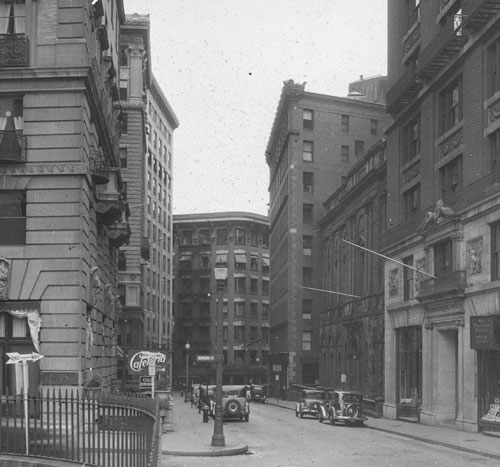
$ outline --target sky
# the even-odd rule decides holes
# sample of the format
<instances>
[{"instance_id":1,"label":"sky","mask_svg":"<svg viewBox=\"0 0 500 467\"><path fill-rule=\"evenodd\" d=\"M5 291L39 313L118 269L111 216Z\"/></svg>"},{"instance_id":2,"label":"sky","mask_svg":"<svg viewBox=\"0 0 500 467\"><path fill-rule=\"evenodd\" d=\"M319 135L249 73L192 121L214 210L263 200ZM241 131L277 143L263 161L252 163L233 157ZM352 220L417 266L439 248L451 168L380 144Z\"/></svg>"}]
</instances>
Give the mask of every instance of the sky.
<instances>
[{"instance_id":1,"label":"sky","mask_svg":"<svg viewBox=\"0 0 500 467\"><path fill-rule=\"evenodd\" d=\"M180 123L173 136L173 214L239 211L267 215L269 199L269 170L265 160L265 153L284 81L291 79L298 83L306 82L306 91L344 97L348 94L348 84L358 78L387 74L386 56L387 0L124 0L126 14L150 14L151 60L152 70Z\"/></svg>"}]
</instances>

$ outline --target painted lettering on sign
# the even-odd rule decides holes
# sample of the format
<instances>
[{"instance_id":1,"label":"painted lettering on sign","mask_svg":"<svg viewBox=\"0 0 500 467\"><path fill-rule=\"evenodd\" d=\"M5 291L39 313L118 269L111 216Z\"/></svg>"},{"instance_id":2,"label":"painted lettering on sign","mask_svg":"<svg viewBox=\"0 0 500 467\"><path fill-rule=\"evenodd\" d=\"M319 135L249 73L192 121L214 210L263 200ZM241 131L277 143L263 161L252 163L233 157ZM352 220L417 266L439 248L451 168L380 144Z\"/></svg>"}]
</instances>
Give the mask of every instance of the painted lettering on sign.
<instances>
[{"instance_id":1,"label":"painted lettering on sign","mask_svg":"<svg viewBox=\"0 0 500 467\"><path fill-rule=\"evenodd\" d=\"M132 355L129 362L129 366L132 371L136 372L140 372L149 366L150 358L156 364L166 364L166 355L159 352L139 351Z\"/></svg>"}]
</instances>

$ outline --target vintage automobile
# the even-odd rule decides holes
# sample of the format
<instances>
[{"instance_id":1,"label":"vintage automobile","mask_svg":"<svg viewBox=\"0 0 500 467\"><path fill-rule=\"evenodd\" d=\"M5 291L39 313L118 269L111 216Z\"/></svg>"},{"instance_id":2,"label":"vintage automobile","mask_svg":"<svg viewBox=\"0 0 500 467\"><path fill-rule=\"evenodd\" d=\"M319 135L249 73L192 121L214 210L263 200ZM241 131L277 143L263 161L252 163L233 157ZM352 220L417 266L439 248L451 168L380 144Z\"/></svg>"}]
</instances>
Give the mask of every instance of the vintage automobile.
<instances>
[{"instance_id":1,"label":"vintage automobile","mask_svg":"<svg viewBox=\"0 0 500 467\"><path fill-rule=\"evenodd\" d=\"M246 398L246 391L245 386L235 385L222 385L222 403L223 419L230 419L243 420L247 423L249 421L250 405ZM210 401L210 414L215 420L215 409L216 403L215 394Z\"/></svg>"},{"instance_id":2,"label":"vintage automobile","mask_svg":"<svg viewBox=\"0 0 500 467\"><path fill-rule=\"evenodd\" d=\"M251 401L254 402L260 402L265 403L266 399L265 387L261 385L254 385L252 390L251 391Z\"/></svg>"},{"instance_id":3,"label":"vintage automobile","mask_svg":"<svg viewBox=\"0 0 500 467\"><path fill-rule=\"evenodd\" d=\"M353 391L334 390L332 395L332 399L326 403L320 406L318 418L321 424L324 420L328 420L333 425L337 422L342 422L345 424L351 424L359 426L362 426L367 419L363 412L363 398L361 393Z\"/></svg>"},{"instance_id":4,"label":"vintage automobile","mask_svg":"<svg viewBox=\"0 0 500 467\"><path fill-rule=\"evenodd\" d=\"M325 392L321 390L309 389L302 390L301 399L297 402L295 411L296 417L302 418L306 415L318 417L319 413L319 407L324 404L325 398Z\"/></svg>"}]
</instances>

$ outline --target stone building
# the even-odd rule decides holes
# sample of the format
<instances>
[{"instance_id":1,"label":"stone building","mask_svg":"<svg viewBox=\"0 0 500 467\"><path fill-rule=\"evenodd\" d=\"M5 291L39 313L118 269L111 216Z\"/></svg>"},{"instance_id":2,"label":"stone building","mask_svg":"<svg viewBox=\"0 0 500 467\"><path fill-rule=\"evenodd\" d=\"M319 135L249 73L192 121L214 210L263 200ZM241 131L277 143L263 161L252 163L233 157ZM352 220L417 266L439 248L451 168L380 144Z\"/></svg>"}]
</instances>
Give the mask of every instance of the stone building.
<instances>
[{"instance_id":1,"label":"stone building","mask_svg":"<svg viewBox=\"0 0 500 467\"><path fill-rule=\"evenodd\" d=\"M39 1L27 0L23 2L0 1L0 298L0 352L39 353L45 358L29 365L30 390L46 387L78 388L96 374L106 386L116 377L117 345L117 250L130 236L118 156L117 109L112 106L118 99L119 68L118 63L118 31L125 18L122 0L105 0ZM0 369L0 393L19 394L21 365L3 365Z\"/></svg>"},{"instance_id":2,"label":"stone building","mask_svg":"<svg viewBox=\"0 0 500 467\"><path fill-rule=\"evenodd\" d=\"M319 288L323 281L322 258L323 252L318 223L326 213L323 203L342 183L350 168L365 155L366 150L381 137L386 120L385 106L384 77L358 80L350 89L350 97L337 97L305 91L305 84L298 84L290 80L284 83L267 148L266 159L270 172L271 306L270 364L273 381L279 381L281 386L289 387L290 383L315 384L320 380L320 312L324 298L308 288Z\"/></svg>"},{"instance_id":3,"label":"stone building","mask_svg":"<svg viewBox=\"0 0 500 467\"><path fill-rule=\"evenodd\" d=\"M320 384L327 387L342 388L358 391L370 399L384 398L384 287L382 258L371 252L378 252L385 228L386 196L386 172L385 141L381 139L349 170L341 185L324 203L326 213L319 223L322 251L323 280L317 302L321 309L320 334Z\"/></svg>"},{"instance_id":4,"label":"stone building","mask_svg":"<svg viewBox=\"0 0 500 467\"><path fill-rule=\"evenodd\" d=\"M387 108L393 119L387 130L387 215L388 229L384 236L384 253L405 265L387 261L385 265L385 417L417 420L424 424L448 423L467 431L500 429L500 340L499 281L500 196L498 171L500 131L499 107L500 99L499 62L500 40L500 3L486 0L454 0L431 2L389 0L388 81Z\"/></svg>"},{"instance_id":5,"label":"stone building","mask_svg":"<svg viewBox=\"0 0 500 467\"><path fill-rule=\"evenodd\" d=\"M222 312L224 368L224 384L266 384L268 380L269 326L269 230L267 217L246 212L224 212L216 213L174 215L175 328L174 333L174 384L181 386L189 377L189 384L215 384L215 366L213 362L200 361L199 356L214 356L216 347L217 292L213 268L223 268L227 270L227 283L223 295Z\"/></svg>"}]
</instances>

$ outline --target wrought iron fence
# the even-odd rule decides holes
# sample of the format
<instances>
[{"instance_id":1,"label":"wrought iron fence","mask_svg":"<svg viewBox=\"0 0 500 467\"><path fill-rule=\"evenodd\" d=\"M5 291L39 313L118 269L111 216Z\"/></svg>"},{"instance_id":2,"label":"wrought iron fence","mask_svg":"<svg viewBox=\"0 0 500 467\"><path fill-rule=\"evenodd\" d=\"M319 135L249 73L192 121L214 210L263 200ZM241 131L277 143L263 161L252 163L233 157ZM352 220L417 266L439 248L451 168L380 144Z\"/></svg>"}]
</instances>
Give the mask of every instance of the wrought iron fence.
<instances>
[{"instance_id":1,"label":"wrought iron fence","mask_svg":"<svg viewBox=\"0 0 500 467\"><path fill-rule=\"evenodd\" d=\"M157 401L147 397L89 394L83 397L79 391L52 391L25 398L21 396L2 396L0 402L0 453L23 455L34 457L63 459L81 463L89 466L108 467L157 467L161 421L159 417Z\"/></svg>"}]
</instances>

